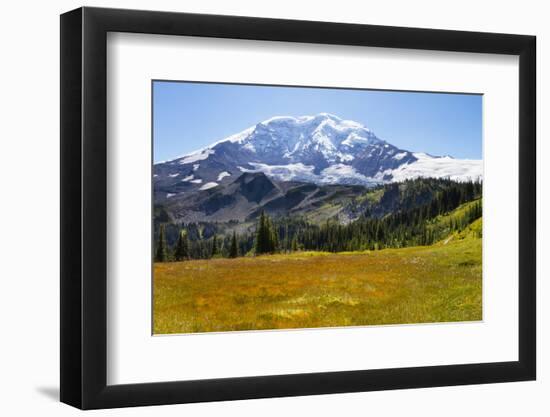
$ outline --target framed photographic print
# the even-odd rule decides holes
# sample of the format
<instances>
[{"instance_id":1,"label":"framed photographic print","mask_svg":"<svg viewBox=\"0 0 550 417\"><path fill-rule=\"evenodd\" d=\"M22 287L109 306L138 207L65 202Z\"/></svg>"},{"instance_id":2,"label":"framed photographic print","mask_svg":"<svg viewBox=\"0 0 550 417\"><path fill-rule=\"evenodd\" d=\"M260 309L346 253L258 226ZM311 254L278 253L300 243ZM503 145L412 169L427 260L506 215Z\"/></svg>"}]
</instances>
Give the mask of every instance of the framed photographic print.
<instances>
[{"instance_id":1,"label":"framed photographic print","mask_svg":"<svg viewBox=\"0 0 550 417\"><path fill-rule=\"evenodd\" d=\"M82 7L61 16L61 239L61 401L85 409L531 380L536 376L535 257L535 37L528 36Z\"/></svg>"}]
</instances>

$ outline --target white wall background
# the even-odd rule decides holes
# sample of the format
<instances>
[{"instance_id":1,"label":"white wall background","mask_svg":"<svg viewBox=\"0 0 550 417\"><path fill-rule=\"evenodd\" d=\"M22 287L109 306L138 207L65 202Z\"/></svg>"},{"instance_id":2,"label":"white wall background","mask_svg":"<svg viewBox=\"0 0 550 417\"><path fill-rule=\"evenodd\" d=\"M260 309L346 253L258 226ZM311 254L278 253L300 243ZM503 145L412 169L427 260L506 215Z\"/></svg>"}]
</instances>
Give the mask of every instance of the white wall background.
<instances>
[{"instance_id":1,"label":"white wall background","mask_svg":"<svg viewBox=\"0 0 550 417\"><path fill-rule=\"evenodd\" d=\"M0 315L2 334L0 346L0 409L3 415L76 415L78 411L58 402L59 292L59 14L82 5L79 1L62 0L55 2L25 1L3 3L0 27L1 59L0 119L1 145L0 179L3 202L0 206ZM416 416L517 415L542 416L550 413L550 362L548 358L550 341L550 304L543 301L550 297L549 264L543 259L550 249L550 221L540 213L550 210L549 194L546 185L550 179L550 166L541 166L550 147L541 139L549 133L549 122L543 120L550 91L544 72L549 73L550 34L544 2L533 0L513 1L494 0L482 2L471 0L451 3L434 0L400 1L315 1L283 0L264 2L249 0L190 0L183 2L166 0L148 1L143 0L99 1L88 0L85 5L332 21L387 25L532 34L538 36L538 70L539 250L539 308L539 352L538 381L534 382L292 398L98 411L94 415L162 416L187 414L195 416L320 415L399 415Z\"/></svg>"}]
</instances>

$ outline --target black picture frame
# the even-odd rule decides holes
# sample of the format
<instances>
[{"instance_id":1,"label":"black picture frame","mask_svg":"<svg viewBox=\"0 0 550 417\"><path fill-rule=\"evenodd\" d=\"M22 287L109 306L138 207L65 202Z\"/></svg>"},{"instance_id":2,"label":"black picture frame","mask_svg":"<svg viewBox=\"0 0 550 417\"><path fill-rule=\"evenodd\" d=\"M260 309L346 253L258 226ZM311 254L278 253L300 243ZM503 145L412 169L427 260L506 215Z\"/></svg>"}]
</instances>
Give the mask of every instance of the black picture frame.
<instances>
[{"instance_id":1,"label":"black picture frame","mask_svg":"<svg viewBox=\"0 0 550 417\"><path fill-rule=\"evenodd\" d=\"M61 15L61 358L61 401L82 409L89 409L276 397L533 380L536 376L536 79L536 38L531 36L288 20L83 7ZM265 376L107 386L107 287L106 283L107 205L107 180L106 41L108 32L122 32L345 45L517 55L519 59L519 314L519 361L471 364Z\"/></svg>"}]
</instances>

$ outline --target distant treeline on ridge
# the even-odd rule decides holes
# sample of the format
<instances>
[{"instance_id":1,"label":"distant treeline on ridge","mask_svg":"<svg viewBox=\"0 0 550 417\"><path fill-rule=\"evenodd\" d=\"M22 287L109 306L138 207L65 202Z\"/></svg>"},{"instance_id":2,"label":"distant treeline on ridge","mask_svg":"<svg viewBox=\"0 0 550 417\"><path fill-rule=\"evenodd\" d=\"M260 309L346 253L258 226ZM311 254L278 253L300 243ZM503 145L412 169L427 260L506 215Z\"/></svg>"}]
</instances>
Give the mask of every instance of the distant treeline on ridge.
<instances>
[{"instance_id":1,"label":"distant treeline on ridge","mask_svg":"<svg viewBox=\"0 0 550 417\"><path fill-rule=\"evenodd\" d=\"M460 231L482 216L482 183L478 181L474 182L460 182L428 179L440 186L427 201L380 216L374 216L368 208L353 221L345 224L330 219L320 224L309 223L304 217L281 216L273 218L263 211L258 216L254 230L239 234L234 230L229 233L219 234L216 223L160 224L156 233L154 258L156 262L179 261L190 259L207 259L221 257L231 258L265 254L286 253L304 250L333 252L373 250L421 245L430 245L440 240L453 231ZM382 186L385 192L393 192L405 184L414 195L415 187L425 187L428 180L418 179L399 184L395 183ZM471 203L457 216L453 216L445 228L432 227L437 217L449 213L465 203ZM176 233L177 238L172 245L167 244L166 228Z\"/></svg>"}]
</instances>

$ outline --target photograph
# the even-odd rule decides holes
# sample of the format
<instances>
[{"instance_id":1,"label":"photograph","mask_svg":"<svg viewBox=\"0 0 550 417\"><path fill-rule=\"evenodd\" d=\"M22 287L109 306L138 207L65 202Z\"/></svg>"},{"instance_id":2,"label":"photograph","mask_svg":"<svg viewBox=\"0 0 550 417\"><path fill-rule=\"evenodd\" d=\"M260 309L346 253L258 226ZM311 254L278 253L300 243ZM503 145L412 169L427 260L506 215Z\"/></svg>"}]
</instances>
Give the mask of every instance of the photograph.
<instances>
[{"instance_id":1,"label":"photograph","mask_svg":"<svg viewBox=\"0 0 550 417\"><path fill-rule=\"evenodd\" d=\"M152 96L153 135L153 334L166 334L475 321L482 321L482 95L189 82L154 80Z\"/></svg>"},{"instance_id":2,"label":"photograph","mask_svg":"<svg viewBox=\"0 0 550 417\"><path fill-rule=\"evenodd\" d=\"M153 150L153 334L168 334L475 321L482 321L482 94L466 94L234 84L154 80L152 84Z\"/></svg>"},{"instance_id":3,"label":"photograph","mask_svg":"<svg viewBox=\"0 0 550 417\"><path fill-rule=\"evenodd\" d=\"M400 415L415 409L430 417L452 403L457 416L476 411L536 415L543 403L536 343L548 335L540 332L537 276L541 230L537 225L540 184L537 146L540 43L544 19L527 7L499 12L500 24L482 9L476 21L468 7L431 18L415 4L404 20L395 19L395 7L378 3L365 15L358 7L336 7L343 15L293 2L289 13L225 7L227 2L205 10L154 10L76 6L61 13L57 36L25 35L33 45L53 41L59 52L46 54L58 60L37 77L31 91L52 90L43 111L29 113L21 82L8 83L14 90L13 108L22 108L14 143L22 149L7 154L10 181L30 200L9 215L11 245L20 256L7 257L18 273L36 277L37 289L25 277L9 280L23 285L7 297L10 323L24 330L16 349L51 339L50 348L28 369L14 366L7 380L30 381L35 395L17 389L9 408L57 406L57 400L78 410L128 408L146 414L157 405L171 415L209 403L215 415L265 414L265 399L269 399L273 415L366 409ZM44 227L59 224L59 233L21 231L38 207L50 197L53 220ZM48 185L28 191L22 184L34 184L41 163L56 172L59 194ZM47 48L22 47L13 46L24 63L15 69L26 74ZM59 236L58 257L49 241L30 263L29 236L50 240ZM47 125L59 130L59 147L44 139ZM55 268L56 285L43 278L48 262ZM43 12L38 27L47 35L52 22ZM456 402L456 390L472 394L469 400ZM35 308L20 308L22 293Z\"/></svg>"}]
</instances>

